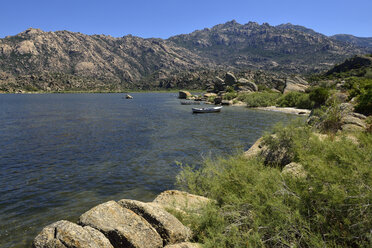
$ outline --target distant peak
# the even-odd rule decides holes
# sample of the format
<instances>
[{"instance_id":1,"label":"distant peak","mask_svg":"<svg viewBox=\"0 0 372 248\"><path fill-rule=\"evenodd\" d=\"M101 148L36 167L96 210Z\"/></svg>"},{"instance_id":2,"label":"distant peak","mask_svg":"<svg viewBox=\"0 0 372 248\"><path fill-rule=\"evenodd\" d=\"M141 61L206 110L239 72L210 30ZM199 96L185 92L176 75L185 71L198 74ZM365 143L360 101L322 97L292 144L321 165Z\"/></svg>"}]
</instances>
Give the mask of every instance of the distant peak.
<instances>
[{"instance_id":1,"label":"distant peak","mask_svg":"<svg viewBox=\"0 0 372 248\"><path fill-rule=\"evenodd\" d=\"M286 24L281 24L274 27L281 29L290 29L295 30L306 33L314 35L322 35L311 29L300 25L296 25L291 23L284 23Z\"/></svg>"},{"instance_id":2,"label":"distant peak","mask_svg":"<svg viewBox=\"0 0 372 248\"><path fill-rule=\"evenodd\" d=\"M236 24L237 22L234 18L233 20L226 22L226 24Z\"/></svg>"},{"instance_id":3,"label":"distant peak","mask_svg":"<svg viewBox=\"0 0 372 248\"><path fill-rule=\"evenodd\" d=\"M31 35L44 33L45 32L40 29L29 27L31 28L29 28L23 32L19 34L22 34Z\"/></svg>"},{"instance_id":4,"label":"distant peak","mask_svg":"<svg viewBox=\"0 0 372 248\"><path fill-rule=\"evenodd\" d=\"M247 25L257 26L260 25L256 22L249 21L247 24L244 25Z\"/></svg>"},{"instance_id":5,"label":"distant peak","mask_svg":"<svg viewBox=\"0 0 372 248\"><path fill-rule=\"evenodd\" d=\"M288 23L277 25L277 27L292 27L296 25L292 25L294 24L288 22Z\"/></svg>"},{"instance_id":6,"label":"distant peak","mask_svg":"<svg viewBox=\"0 0 372 248\"><path fill-rule=\"evenodd\" d=\"M224 24L225 26L229 26L242 25L240 24L234 19L230 21L229 21Z\"/></svg>"}]
</instances>

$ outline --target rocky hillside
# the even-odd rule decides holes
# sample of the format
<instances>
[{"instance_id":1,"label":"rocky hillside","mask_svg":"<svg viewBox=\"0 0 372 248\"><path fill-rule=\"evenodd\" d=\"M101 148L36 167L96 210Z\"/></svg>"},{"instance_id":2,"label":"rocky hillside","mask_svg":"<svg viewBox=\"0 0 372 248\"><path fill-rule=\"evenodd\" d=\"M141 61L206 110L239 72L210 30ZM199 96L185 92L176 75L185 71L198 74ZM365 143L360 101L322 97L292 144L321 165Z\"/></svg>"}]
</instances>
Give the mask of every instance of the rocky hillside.
<instances>
[{"instance_id":1,"label":"rocky hillside","mask_svg":"<svg viewBox=\"0 0 372 248\"><path fill-rule=\"evenodd\" d=\"M352 35L344 34L338 34L330 37L332 39L344 42L348 42L352 44L357 46L369 48L371 51L372 49L372 37L357 37Z\"/></svg>"},{"instance_id":2,"label":"rocky hillside","mask_svg":"<svg viewBox=\"0 0 372 248\"><path fill-rule=\"evenodd\" d=\"M166 88L182 87L189 88L201 88L216 76L216 71L244 71L258 69L290 73L303 73L326 69L352 55L366 53L369 49L357 47L352 44L334 40L304 27L287 24L275 26L250 22L244 25L231 21L208 29L198 30L190 34L178 35L165 40L152 38L146 39L129 35L118 38L102 35L87 35L67 31L47 32L31 28L17 35L0 39L0 91L8 92L21 91L105 90L121 90L131 88L141 88L145 89L161 87Z\"/></svg>"},{"instance_id":3,"label":"rocky hillside","mask_svg":"<svg viewBox=\"0 0 372 248\"><path fill-rule=\"evenodd\" d=\"M266 23L260 25L251 21L244 25L240 24L235 21L231 21L224 24L217 25L210 29L198 30L190 34L180 35L170 38L169 40L203 57L209 58L218 64L226 66L232 66L236 68L248 68L284 71L294 73L302 73L316 70L320 70L351 55L366 52L350 44L333 40L323 35L302 27L288 24L274 27Z\"/></svg>"},{"instance_id":4,"label":"rocky hillside","mask_svg":"<svg viewBox=\"0 0 372 248\"><path fill-rule=\"evenodd\" d=\"M365 76L365 74L369 74L372 75L372 56L355 56L349 59L348 59L344 62L334 67L327 72L326 75L331 75L337 73L343 73L356 76Z\"/></svg>"},{"instance_id":5,"label":"rocky hillside","mask_svg":"<svg viewBox=\"0 0 372 248\"><path fill-rule=\"evenodd\" d=\"M0 61L1 79L11 81L15 84L29 83L33 87L44 90L52 89L77 88L104 87L108 85L113 88L118 87L129 87L140 78L160 69L169 70L186 70L208 64L205 60L183 48L168 45L166 41L159 39L143 39L138 37L128 36L117 38L101 35L95 35L91 36L67 31L46 32L36 29L29 29L17 35L0 40Z\"/></svg>"}]
</instances>

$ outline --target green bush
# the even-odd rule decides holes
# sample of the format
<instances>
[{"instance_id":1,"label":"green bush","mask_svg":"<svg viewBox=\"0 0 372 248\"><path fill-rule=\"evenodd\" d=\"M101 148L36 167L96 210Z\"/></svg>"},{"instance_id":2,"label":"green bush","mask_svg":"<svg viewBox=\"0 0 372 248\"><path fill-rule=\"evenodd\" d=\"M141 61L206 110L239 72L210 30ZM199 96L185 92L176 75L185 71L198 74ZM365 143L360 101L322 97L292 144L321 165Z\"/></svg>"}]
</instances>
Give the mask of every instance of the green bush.
<instances>
[{"instance_id":1,"label":"green bush","mask_svg":"<svg viewBox=\"0 0 372 248\"><path fill-rule=\"evenodd\" d=\"M290 92L286 94L285 94L278 99L277 101L277 105L281 107L296 107L297 103L298 103L299 99L302 95L302 93L298 92Z\"/></svg>"},{"instance_id":2,"label":"green bush","mask_svg":"<svg viewBox=\"0 0 372 248\"><path fill-rule=\"evenodd\" d=\"M372 191L371 187L372 177L371 165L372 161L372 134L362 133L358 138L358 145L343 137L336 139L327 138L322 141L315 135L307 132L303 135L292 127L277 129L276 134L280 143L283 138L289 136L291 150L295 155L294 160L302 164L306 173L306 177L295 177L288 174L281 174L281 169L277 167L265 166L263 160L258 157L248 159L241 155L235 155L228 158L220 158L215 160L207 159L201 168L184 167L178 177L179 186L183 189L191 192L209 197L216 200L207 207L201 215L193 219L192 226L194 233L194 241L204 243L205 247L370 247L372 240L371 230L372 222Z\"/></svg>"},{"instance_id":3,"label":"green bush","mask_svg":"<svg viewBox=\"0 0 372 248\"><path fill-rule=\"evenodd\" d=\"M281 95L280 93L259 92L254 93L241 94L238 96L238 100L247 103L248 108L249 107L264 107L271 106L275 105L277 100Z\"/></svg>"},{"instance_id":4,"label":"green bush","mask_svg":"<svg viewBox=\"0 0 372 248\"><path fill-rule=\"evenodd\" d=\"M356 97L357 99L356 111L360 113L362 113L368 115L372 114L372 79L366 78L351 78L346 81L346 85L349 90L349 97L350 99Z\"/></svg>"},{"instance_id":5,"label":"green bush","mask_svg":"<svg viewBox=\"0 0 372 248\"><path fill-rule=\"evenodd\" d=\"M223 97L223 99L227 100L231 100L237 97L238 94L234 91L226 93Z\"/></svg>"},{"instance_id":6,"label":"green bush","mask_svg":"<svg viewBox=\"0 0 372 248\"><path fill-rule=\"evenodd\" d=\"M231 93L235 93L236 92L232 86L227 86L226 88L226 92Z\"/></svg>"},{"instance_id":7,"label":"green bush","mask_svg":"<svg viewBox=\"0 0 372 248\"><path fill-rule=\"evenodd\" d=\"M318 107L324 104L328 98L330 94L329 90L325 88L321 87L318 87L314 89L309 93L309 99L314 102L314 106L317 107Z\"/></svg>"},{"instance_id":8,"label":"green bush","mask_svg":"<svg viewBox=\"0 0 372 248\"><path fill-rule=\"evenodd\" d=\"M318 119L313 124L318 130L324 133L336 133L339 129L340 131L341 125L342 111L339 104L335 102L331 102L329 106L322 106L321 108L315 109L313 111L312 116L316 117Z\"/></svg>"},{"instance_id":9,"label":"green bush","mask_svg":"<svg viewBox=\"0 0 372 248\"><path fill-rule=\"evenodd\" d=\"M258 86L257 84L258 90L259 91L261 92L262 91L270 92L273 92L270 88L265 85L261 84L259 84Z\"/></svg>"},{"instance_id":10,"label":"green bush","mask_svg":"<svg viewBox=\"0 0 372 248\"><path fill-rule=\"evenodd\" d=\"M217 97L215 96L210 96L207 98L207 102L212 102L213 103L215 98Z\"/></svg>"},{"instance_id":11,"label":"green bush","mask_svg":"<svg viewBox=\"0 0 372 248\"><path fill-rule=\"evenodd\" d=\"M307 141L310 137L311 130L309 126L305 126L302 120L298 120L293 122L290 127L285 128L280 124L275 126L275 135L268 135L264 136L263 143L267 148L264 155L264 164L270 166L282 168L286 165L292 162L298 162L298 155L296 147L301 147L303 143Z\"/></svg>"},{"instance_id":12,"label":"green bush","mask_svg":"<svg viewBox=\"0 0 372 248\"><path fill-rule=\"evenodd\" d=\"M314 104L310 99L309 94L302 93L298 92L290 92L286 94L285 94L278 99L277 101L277 105L281 107L295 107L305 109L312 109L314 105Z\"/></svg>"},{"instance_id":13,"label":"green bush","mask_svg":"<svg viewBox=\"0 0 372 248\"><path fill-rule=\"evenodd\" d=\"M363 89L357 99L358 101L357 106L356 104L355 110L360 113L367 115L371 115L372 113L372 84L371 87L367 89Z\"/></svg>"}]
</instances>

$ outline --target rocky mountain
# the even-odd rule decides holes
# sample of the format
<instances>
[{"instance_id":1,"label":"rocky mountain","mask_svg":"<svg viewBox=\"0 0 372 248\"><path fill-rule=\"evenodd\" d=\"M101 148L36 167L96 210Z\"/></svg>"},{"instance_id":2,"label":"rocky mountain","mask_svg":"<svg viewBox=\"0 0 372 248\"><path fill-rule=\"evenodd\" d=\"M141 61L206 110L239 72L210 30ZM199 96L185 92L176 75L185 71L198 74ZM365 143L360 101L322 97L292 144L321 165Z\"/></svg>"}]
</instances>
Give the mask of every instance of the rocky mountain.
<instances>
[{"instance_id":1,"label":"rocky mountain","mask_svg":"<svg viewBox=\"0 0 372 248\"><path fill-rule=\"evenodd\" d=\"M165 40L156 38L146 39L129 35L118 38L102 35L88 35L66 31L48 32L31 28L17 35L0 39L0 91L21 91L102 90L121 90L131 88L140 88L147 89L159 87L173 88L174 87L201 88L214 78L219 70L236 72L261 69L259 70L293 73L304 73L326 69L352 55L366 53L368 49L355 46L353 44L334 40L306 28L289 24L274 26L265 23L261 25L251 22L243 25L233 21L187 34L178 35Z\"/></svg>"},{"instance_id":2,"label":"rocky mountain","mask_svg":"<svg viewBox=\"0 0 372 248\"><path fill-rule=\"evenodd\" d=\"M352 35L344 34L339 34L335 35L329 37L332 38L332 39L344 42L347 42L360 47L365 47L370 49L371 52L372 48L372 37L357 37Z\"/></svg>"},{"instance_id":3,"label":"rocky mountain","mask_svg":"<svg viewBox=\"0 0 372 248\"><path fill-rule=\"evenodd\" d=\"M323 69L328 66L347 57L357 53L362 53L365 51L350 44L332 40L326 36L320 34L302 30L298 30L297 26L289 27L291 25L275 27L265 23L261 25L251 22L244 25L240 24L235 21L231 21L224 24L217 25L210 29L198 30L190 34L180 35L172 37L169 40L180 46L185 48L203 57L208 57L219 65L232 66L236 68L249 68L291 72L292 73L301 73Z\"/></svg>"},{"instance_id":4,"label":"rocky mountain","mask_svg":"<svg viewBox=\"0 0 372 248\"><path fill-rule=\"evenodd\" d=\"M44 90L53 89L64 89L66 84L71 88L95 88L96 86L104 88L108 86L112 88L129 87L137 80L155 71L162 70L187 70L194 67L198 68L209 63L205 60L181 47L177 47L166 44L169 42L159 39L144 39L132 36L117 38L101 35L87 35L67 31L49 32L44 32L38 29L29 29L17 35L0 40L0 67L2 78L7 77L16 84L25 81L29 82L36 87Z\"/></svg>"},{"instance_id":5,"label":"rocky mountain","mask_svg":"<svg viewBox=\"0 0 372 248\"><path fill-rule=\"evenodd\" d=\"M287 24L282 24L275 26L276 28L290 30L295 30L306 33L312 35L318 36L322 36L324 37L325 35L319 33L314 31L313 29L307 28L303 26L291 24L292 23L285 23Z\"/></svg>"}]
</instances>

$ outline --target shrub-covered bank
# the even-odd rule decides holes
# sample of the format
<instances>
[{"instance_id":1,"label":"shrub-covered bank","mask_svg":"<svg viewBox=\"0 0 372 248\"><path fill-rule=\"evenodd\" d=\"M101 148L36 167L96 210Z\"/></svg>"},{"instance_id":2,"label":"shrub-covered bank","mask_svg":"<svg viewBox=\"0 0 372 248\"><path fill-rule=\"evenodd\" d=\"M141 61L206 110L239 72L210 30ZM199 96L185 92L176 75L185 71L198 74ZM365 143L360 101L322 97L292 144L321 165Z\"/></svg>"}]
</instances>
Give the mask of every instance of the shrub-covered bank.
<instances>
[{"instance_id":1,"label":"shrub-covered bank","mask_svg":"<svg viewBox=\"0 0 372 248\"><path fill-rule=\"evenodd\" d=\"M266 152L248 158L242 154L215 160L207 160L200 169L185 166L177 179L180 187L191 192L209 197L217 201L207 207L201 216L183 218L194 230L194 239L202 243L207 247L370 247L372 239L371 229L372 225L372 191L371 187L372 177L372 134L367 132L354 133L351 140L350 134L316 135L311 127L297 124L284 128L278 127L264 138ZM292 162L291 166L284 166Z\"/></svg>"},{"instance_id":2,"label":"shrub-covered bank","mask_svg":"<svg viewBox=\"0 0 372 248\"><path fill-rule=\"evenodd\" d=\"M213 160L206 160L200 168L184 166L178 177L178 185L184 190L214 199L204 210L201 215L195 216L188 214L179 217L194 230L194 240L205 244L206 247L372 247L372 93L371 64L361 65L355 57L322 75L310 76L311 86L301 92L284 90L284 95L271 89L260 89L247 93L230 91L225 95L247 103L247 107L261 107L272 106L306 108L313 110L305 123L296 122L287 127L279 126L256 142L248 152ZM293 84L288 84L287 89L297 89ZM372 62L370 56L364 59Z\"/></svg>"}]
</instances>

